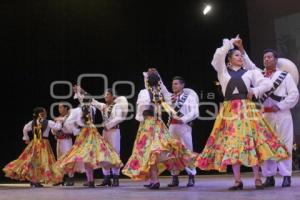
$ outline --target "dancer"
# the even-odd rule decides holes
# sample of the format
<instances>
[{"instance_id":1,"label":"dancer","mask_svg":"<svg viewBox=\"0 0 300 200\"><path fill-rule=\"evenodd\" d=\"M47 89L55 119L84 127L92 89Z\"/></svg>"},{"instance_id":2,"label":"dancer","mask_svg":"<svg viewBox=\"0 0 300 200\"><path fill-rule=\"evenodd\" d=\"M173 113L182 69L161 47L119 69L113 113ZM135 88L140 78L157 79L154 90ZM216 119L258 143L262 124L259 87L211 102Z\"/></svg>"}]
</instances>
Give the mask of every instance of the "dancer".
<instances>
[{"instance_id":1,"label":"dancer","mask_svg":"<svg viewBox=\"0 0 300 200\"><path fill-rule=\"evenodd\" d=\"M58 108L60 116L55 119L55 121L59 121L62 122L62 127L60 131L56 131L53 129L51 130L53 134L54 134L57 141L56 152L57 150L57 158L59 158L68 152L72 147L73 141L72 143L73 127L70 129L68 125L69 118L70 114L70 108L64 103L59 103ZM73 186L74 184L74 175L73 173L69 173L67 177L65 175L63 181L64 182L54 185L58 185L62 184L64 186Z\"/></svg>"},{"instance_id":2,"label":"dancer","mask_svg":"<svg viewBox=\"0 0 300 200\"><path fill-rule=\"evenodd\" d=\"M52 183L54 184L62 182L63 175L60 170L55 167L55 158L48 139L50 129L61 130L61 124L59 121L55 123L56 122L46 119L47 115L46 110L42 107L36 107L33 111L33 120L29 122L24 126L23 133L23 139L26 144L28 144L24 150L19 157L15 160L6 165L3 170L6 176L13 179L22 180L26 180L30 181L30 187L43 187L42 183ZM28 134L31 130L34 138L30 141Z\"/></svg>"},{"instance_id":3,"label":"dancer","mask_svg":"<svg viewBox=\"0 0 300 200\"><path fill-rule=\"evenodd\" d=\"M170 123L169 130L172 136L178 139L191 151L193 151L192 130L192 121L196 119L199 115L199 100L198 96L194 90L188 88L184 88L185 86L185 80L181 77L177 76L173 78L172 85L173 94L172 95L172 108L176 111L176 115L170 116L169 123ZM188 180L187 187L193 187L195 183L194 178L196 174L196 169L194 168L191 169L187 167L185 169L189 176ZM172 182L167 187L179 187L179 182L178 175L172 174Z\"/></svg>"},{"instance_id":4,"label":"dancer","mask_svg":"<svg viewBox=\"0 0 300 200\"><path fill-rule=\"evenodd\" d=\"M151 189L159 189L160 185L158 175L166 169L172 171L173 174L177 174L187 166L191 168L193 167L193 163L196 155L189 150L178 140L172 137L167 128L161 119L161 110L163 106L167 111L171 112L170 108L164 101L164 97L168 95L166 90L163 86L157 71L154 69L149 69L147 73L144 73L145 79L146 89L141 90L138 96L137 105L137 110L136 119L141 122L138 131L134 145L132 154L127 163L122 171L124 174L135 180L146 180L150 179L150 184L145 186Z\"/></svg>"},{"instance_id":5,"label":"dancer","mask_svg":"<svg viewBox=\"0 0 300 200\"><path fill-rule=\"evenodd\" d=\"M217 49L213 59L212 64L218 74L218 78L222 87L222 91L225 99L223 106L220 111L206 145L203 151L198 158L196 164L201 170L217 170L221 172L225 172L228 165L232 165L235 180L235 184L228 190L236 190L243 189L243 185L240 175L240 166L242 165L253 168L256 189L264 189L259 172L259 167L263 161L271 159L278 160L287 159L288 153L284 145L280 142L271 126L264 119L261 112L257 109L255 104L251 101L253 94L257 98L267 91L271 89L272 85L270 81L264 78L262 74L256 70L246 70L242 67L244 62L240 51L232 47L236 39L224 39L222 47ZM225 64L225 57L227 61Z\"/></svg>"},{"instance_id":6,"label":"dancer","mask_svg":"<svg viewBox=\"0 0 300 200\"><path fill-rule=\"evenodd\" d=\"M112 89L107 89L105 95L105 104L93 99L91 105L94 106L101 111L103 119L103 123L104 129L102 135L105 140L113 147L116 152L120 155L120 142L121 136L120 129L120 125L126 118L128 111L128 103L127 99L123 96L118 97L114 94ZM110 169L102 169L104 177L103 182L98 186L112 186L116 187L119 186L119 182L120 168L118 167L114 167ZM78 88L82 94L86 93L82 88ZM113 182L111 184L111 172L112 170Z\"/></svg>"},{"instance_id":7,"label":"dancer","mask_svg":"<svg viewBox=\"0 0 300 200\"><path fill-rule=\"evenodd\" d=\"M122 163L118 155L115 151L104 139L98 132L92 121L90 102L91 104L91 98L87 96L83 98L81 106L73 110L75 116L77 116L75 123L80 130L74 144L68 153L59 158L56 164L64 173L71 173L78 172L83 173L85 172L87 177L87 181L84 185L92 188L95 187L93 170L97 169L102 167L107 169L107 170L111 167L121 167Z\"/></svg>"},{"instance_id":8,"label":"dancer","mask_svg":"<svg viewBox=\"0 0 300 200\"><path fill-rule=\"evenodd\" d=\"M278 168L279 173L283 178L282 187L291 187L292 163L293 139L294 138L293 125L293 121L290 109L296 105L299 99L299 92L295 82L290 74L277 68L278 58L278 53L272 49L266 49L263 54L263 61L264 67L263 73L265 77L271 80L273 84L273 88L267 92L260 98L260 102L263 104L264 112L264 116L269 123L274 129L287 148L290 155L288 159L277 162L274 160L269 160L265 161L261 168L262 168L262 174L266 179L263 185L266 187L275 187L275 181L274 177L277 173ZM254 69L261 70L250 60L245 51L241 38L234 43L244 55L246 69Z\"/></svg>"}]
</instances>

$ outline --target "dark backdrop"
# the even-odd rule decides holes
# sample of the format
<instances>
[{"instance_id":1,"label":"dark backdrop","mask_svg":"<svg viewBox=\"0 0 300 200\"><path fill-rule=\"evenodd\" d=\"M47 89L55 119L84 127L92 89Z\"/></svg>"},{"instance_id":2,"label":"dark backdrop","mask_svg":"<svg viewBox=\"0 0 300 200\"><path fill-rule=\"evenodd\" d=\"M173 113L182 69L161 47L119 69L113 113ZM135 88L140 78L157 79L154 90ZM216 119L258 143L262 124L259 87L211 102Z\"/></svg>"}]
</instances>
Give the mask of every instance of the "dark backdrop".
<instances>
[{"instance_id":1,"label":"dark backdrop","mask_svg":"<svg viewBox=\"0 0 300 200\"><path fill-rule=\"evenodd\" d=\"M143 88L142 72L149 67L156 67L170 90L172 76L179 75L185 77L188 87L192 88L198 92L201 101L207 101L207 93L215 93L216 89L213 83L216 79L216 73L210 64L215 49L221 45L223 37L233 37L239 32L247 48L249 35L246 4L244 0L210 0L214 7L212 13L206 17L202 15L201 10L203 1L199 0L65 0L40 0L6 1L0 3L0 17L1 27L0 36L1 56L0 61L1 71L1 80L2 118L0 139L1 143L0 148L1 155L0 168L18 156L26 145L22 141L22 129L25 123L31 120L32 110L35 106L45 106L48 111L51 104L58 101L50 96L50 84L57 80L64 80L75 83L79 75L83 73L101 73L107 75L110 87L116 80L127 80L135 82L136 90L135 97L128 100L134 104L139 90ZM121 159L126 162L131 153L138 125L135 119L122 123ZM201 151L212 128L214 120L206 121L196 120L193 130L193 139L195 152ZM92 94L103 94L103 83L97 79L87 79L84 85ZM56 94L65 94L67 90L63 87L56 87ZM119 94L128 94L128 87L119 87ZM203 117L207 109L212 109L204 106L199 109ZM5 180L1 170L0 179ZM55 141L51 139L55 151ZM209 101L218 102L218 98ZM71 97L68 101L75 103Z\"/></svg>"}]
</instances>

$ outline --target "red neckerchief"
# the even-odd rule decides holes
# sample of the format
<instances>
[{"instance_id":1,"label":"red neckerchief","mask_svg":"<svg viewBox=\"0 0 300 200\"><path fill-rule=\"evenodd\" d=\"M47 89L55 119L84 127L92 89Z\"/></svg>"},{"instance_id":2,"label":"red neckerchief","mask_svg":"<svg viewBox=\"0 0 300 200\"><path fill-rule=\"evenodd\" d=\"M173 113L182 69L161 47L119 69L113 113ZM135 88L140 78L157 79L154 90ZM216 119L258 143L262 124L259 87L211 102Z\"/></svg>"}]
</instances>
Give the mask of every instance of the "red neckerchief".
<instances>
[{"instance_id":1,"label":"red neckerchief","mask_svg":"<svg viewBox=\"0 0 300 200\"><path fill-rule=\"evenodd\" d=\"M180 96L183 92L181 92L177 94L172 93L174 94L171 96L172 103L175 104Z\"/></svg>"},{"instance_id":2,"label":"red neckerchief","mask_svg":"<svg viewBox=\"0 0 300 200\"><path fill-rule=\"evenodd\" d=\"M276 68L274 69L269 70L265 69L264 77L271 77L271 76L276 70Z\"/></svg>"}]
</instances>

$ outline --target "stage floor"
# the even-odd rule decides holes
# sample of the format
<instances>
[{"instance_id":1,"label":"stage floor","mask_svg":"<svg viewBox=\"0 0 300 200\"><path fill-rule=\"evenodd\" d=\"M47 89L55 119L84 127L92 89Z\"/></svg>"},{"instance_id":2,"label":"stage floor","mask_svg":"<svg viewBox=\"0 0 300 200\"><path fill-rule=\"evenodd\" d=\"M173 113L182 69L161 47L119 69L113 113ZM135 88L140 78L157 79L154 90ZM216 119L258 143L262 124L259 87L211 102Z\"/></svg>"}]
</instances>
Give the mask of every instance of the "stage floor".
<instances>
[{"instance_id":1,"label":"stage floor","mask_svg":"<svg viewBox=\"0 0 300 200\"><path fill-rule=\"evenodd\" d=\"M249 172L242 175L244 184L244 191L229 191L226 189L234 183L231 175L198 175L196 179L196 186L191 188L185 187L188 178L184 176L180 177L180 188L168 188L167 185L170 181L170 177L161 177L161 189L153 191L143 187L144 182L137 182L127 179L121 179L120 182L121 186L117 188L107 187L86 188L82 186L83 181L77 181L74 187L57 187L47 186L43 188L30 188L28 184L0 184L0 200L31 200L33 199L44 200L123 200L127 199L134 200L198 200L202 199L207 200L218 200L222 199L239 200L281 200L285 199L292 200L300 200L300 173L298 172L292 176L292 187L288 188L281 188L282 178L280 177L276 177L276 187L263 190L254 190L254 181ZM101 180L96 180L96 184L100 184Z\"/></svg>"}]
</instances>

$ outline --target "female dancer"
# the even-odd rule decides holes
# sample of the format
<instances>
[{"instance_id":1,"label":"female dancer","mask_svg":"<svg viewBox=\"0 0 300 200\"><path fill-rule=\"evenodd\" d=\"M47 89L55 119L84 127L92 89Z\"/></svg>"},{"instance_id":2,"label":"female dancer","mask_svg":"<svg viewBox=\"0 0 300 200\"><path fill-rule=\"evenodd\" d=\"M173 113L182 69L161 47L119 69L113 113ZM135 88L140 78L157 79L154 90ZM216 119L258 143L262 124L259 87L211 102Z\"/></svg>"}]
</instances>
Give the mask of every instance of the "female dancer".
<instances>
[{"instance_id":1,"label":"female dancer","mask_svg":"<svg viewBox=\"0 0 300 200\"><path fill-rule=\"evenodd\" d=\"M137 105L137 112L136 119L141 122L138 131L134 145L132 154L122 172L126 175L135 180L145 180L150 179L150 184L144 186L153 189L159 189L160 185L158 178L158 175L167 169L177 174L187 166L192 167L196 155L188 150L179 140L172 138L167 128L161 119L161 110L163 105L165 109L170 109L164 101L164 97L166 97L166 90L163 86L157 71L154 69L150 69L146 74L146 89L141 90L138 96Z\"/></svg>"},{"instance_id":2,"label":"female dancer","mask_svg":"<svg viewBox=\"0 0 300 200\"><path fill-rule=\"evenodd\" d=\"M71 118L75 119L74 123L78 127L74 127L74 129L79 128L80 130L74 144L68 153L59 158L56 164L64 173L72 173L77 172L84 173L85 171L87 178L87 182L83 186L94 187L95 188L93 170L102 167L108 169L111 167L121 167L122 163L117 152L107 143L99 133L97 129L92 122L90 102L92 100L87 95L83 100L83 105L77 108L71 110Z\"/></svg>"},{"instance_id":3,"label":"female dancer","mask_svg":"<svg viewBox=\"0 0 300 200\"><path fill-rule=\"evenodd\" d=\"M31 187L43 187L42 183L52 183L54 184L62 182L63 175L54 165L56 161L48 139L50 129L59 130L61 129L61 123L59 122L56 123L50 120L46 120L47 114L45 109L41 107L38 107L33 110L33 120L28 123L24 126L23 133L23 139L27 146L20 156L15 160L6 165L3 170L6 176L13 179L22 180L26 180L30 181ZM31 130L33 134L33 139L30 141L28 134Z\"/></svg>"},{"instance_id":4,"label":"female dancer","mask_svg":"<svg viewBox=\"0 0 300 200\"><path fill-rule=\"evenodd\" d=\"M252 167L254 174L256 189L263 189L261 178L259 172L259 167L263 161L271 159L278 160L287 158L288 154L284 145L279 140L271 127L262 116L262 112L257 109L255 104L251 101L253 94L257 98L272 87L272 83L268 80L264 78L260 72L255 70L245 70L243 67L243 58L241 52L232 47L236 39L224 39L222 47L217 49L213 59L212 64L218 74L218 78L222 87L222 91L224 96L224 103L215 122L212 132L203 151L198 158L196 164L200 169L207 170L217 170L221 172L225 172L228 165L232 165L235 180L235 184L228 190L234 190L243 189L243 185L240 175L240 165ZM225 64L225 57L228 62Z\"/></svg>"}]
</instances>

